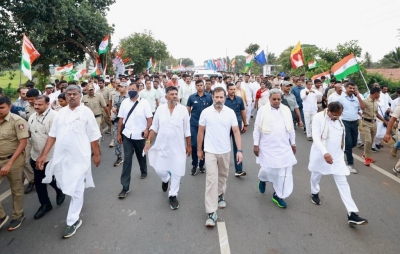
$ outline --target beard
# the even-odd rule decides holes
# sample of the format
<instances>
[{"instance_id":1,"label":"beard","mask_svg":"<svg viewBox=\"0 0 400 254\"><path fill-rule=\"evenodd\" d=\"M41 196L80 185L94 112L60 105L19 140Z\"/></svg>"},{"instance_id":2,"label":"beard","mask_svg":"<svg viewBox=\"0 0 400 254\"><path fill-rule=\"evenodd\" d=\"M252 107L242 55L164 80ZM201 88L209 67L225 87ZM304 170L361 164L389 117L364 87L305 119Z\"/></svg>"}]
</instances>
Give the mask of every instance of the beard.
<instances>
[{"instance_id":1,"label":"beard","mask_svg":"<svg viewBox=\"0 0 400 254\"><path fill-rule=\"evenodd\" d=\"M215 104L214 102L214 107L218 108L222 108L223 104L220 102L216 102Z\"/></svg>"}]
</instances>

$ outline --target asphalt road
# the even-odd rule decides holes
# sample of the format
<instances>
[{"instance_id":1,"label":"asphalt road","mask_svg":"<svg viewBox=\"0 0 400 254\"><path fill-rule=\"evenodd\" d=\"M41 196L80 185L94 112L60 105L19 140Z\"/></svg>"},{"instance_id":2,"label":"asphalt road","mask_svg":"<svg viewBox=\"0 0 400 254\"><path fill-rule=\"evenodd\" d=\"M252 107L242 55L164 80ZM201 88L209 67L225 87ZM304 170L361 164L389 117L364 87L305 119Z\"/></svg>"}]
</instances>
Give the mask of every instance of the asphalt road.
<instances>
[{"instance_id":1,"label":"asphalt road","mask_svg":"<svg viewBox=\"0 0 400 254\"><path fill-rule=\"evenodd\" d=\"M360 211L360 216L367 218L370 224L364 226L354 227L348 225L345 207L342 202L332 176L322 177L320 196L322 200L322 206L316 206L310 202L309 172L307 168L311 142L307 141L303 132L297 129L297 156L298 164L294 166L294 190L291 196L286 199L288 205L287 209L280 209L271 200L273 191L270 183L265 194L259 193L257 176L259 168L252 152L252 125L249 132L243 135L244 166L247 176L240 178L235 177L232 157L226 197L227 208L219 211L219 221L225 223L230 253L246 254L255 253L278 254L303 253L383 253L387 254L400 253L399 231L400 227L400 183L370 167L365 166L357 159L354 164L359 173L348 177L353 197ZM119 181L122 166L112 167L115 158L113 149L107 147L111 136L106 135L103 145L102 164L97 168L93 168L93 172L96 188L86 189L84 206L81 215L84 224L73 237L67 240L61 239L61 234L64 229L69 200L59 207L55 203L55 193L49 185L48 189L53 203L53 210L40 220L34 220L33 216L39 207L36 191L24 196L24 206L26 219L18 230L8 233L5 226L0 231L0 254L17 253L154 253L221 253L220 240L223 244L225 239L219 239L218 228L208 228L204 226L206 216L204 204L205 174L190 175L191 159L187 159L187 174L182 178L179 196L180 208L174 212L169 208L168 197L161 189L161 182L153 169L149 167L147 179L141 180L137 162L134 162L131 184L131 192L126 199L120 200L116 197L121 189ZM387 146L374 155L377 166L392 174L391 170L397 159L390 156ZM12 208L11 197L7 197L2 203L7 213L11 216ZM9 188L5 178L0 187L0 195ZM363 150L355 148L353 152L361 156Z\"/></svg>"}]
</instances>

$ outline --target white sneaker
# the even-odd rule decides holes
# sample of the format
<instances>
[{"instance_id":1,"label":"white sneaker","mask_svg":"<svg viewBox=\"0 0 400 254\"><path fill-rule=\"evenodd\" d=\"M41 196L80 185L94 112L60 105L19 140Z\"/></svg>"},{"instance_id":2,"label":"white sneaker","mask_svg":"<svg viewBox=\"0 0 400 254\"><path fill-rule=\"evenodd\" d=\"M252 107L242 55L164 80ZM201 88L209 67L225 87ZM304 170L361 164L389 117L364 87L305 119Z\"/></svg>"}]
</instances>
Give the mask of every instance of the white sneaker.
<instances>
[{"instance_id":1,"label":"white sneaker","mask_svg":"<svg viewBox=\"0 0 400 254\"><path fill-rule=\"evenodd\" d=\"M215 213L209 213L208 215L208 219L207 217L206 224L204 224L208 227L214 227L218 218L217 212L213 212Z\"/></svg>"},{"instance_id":2,"label":"white sneaker","mask_svg":"<svg viewBox=\"0 0 400 254\"><path fill-rule=\"evenodd\" d=\"M357 171L354 167L354 165L348 165L348 167L350 171L350 173L357 174Z\"/></svg>"},{"instance_id":3,"label":"white sneaker","mask_svg":"<svg viewBox=\"0 0 400 254\"><path fill-rule=\"evenodd\" d=\"M225 199L224 201L224 197L222 193L218 198L218 207L222 209L226 208L226 204L227 206Z\"/></svg>"}]
</instances>

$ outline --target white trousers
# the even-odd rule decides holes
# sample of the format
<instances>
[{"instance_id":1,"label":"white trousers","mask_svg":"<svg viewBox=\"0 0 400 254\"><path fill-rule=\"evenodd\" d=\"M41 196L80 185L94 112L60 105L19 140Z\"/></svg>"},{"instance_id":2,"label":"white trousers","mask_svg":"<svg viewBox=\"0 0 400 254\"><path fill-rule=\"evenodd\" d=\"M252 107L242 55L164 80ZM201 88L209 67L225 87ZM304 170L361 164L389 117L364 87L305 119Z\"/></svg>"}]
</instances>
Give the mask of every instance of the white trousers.
<instances>
[{"instance_id":1,"label":"white trousers","mask_svg":"<svg viewBox=\"0 0 400 254\"><path fill-rule=\"evenodd\" d=\"M358 212L359 212L357 207L351 195L349 184L348 184L346 176L342 175L333 175L335 181L340 194L340 196L346 208L348 213L353 212L357 213ZM319 183L321 179L322 175L322 174L318 172L312 171L311 174L310 182L311 186L311 192L312 194L316 194L320 192L320 188Z\"/></svg>"},{"instance_id":2,"label":"white trousers","mask_svg":"<svg viewBox=\"0 0 400 254\"><path fill-rule=\"evenodd\" d=\"M271 182L273 185L274 190L279 198L285 199L286 198L292 193L293 189L293 183L292 166L284 168L268 168L262 167L259 171L258 177L260 181L267 182Z\"/></svg>"},{"instance_id":3,"label":"white trousers","mask_svg":"<svg viewBox=\"0 0 400 254\"><path fill-rule=\"evenodd\" d=\"M315 112L305 112L304 110L304 118L306 129L307 137L312 137L312 120L314 116L317 113Z\"/></svg>"},{"instance_id":4,"label":"white trousers","mask_svg":"<svg viewBox=\"0 0 400 254\"><path fill-rule=\"evenodd\" d=\"M170 181L169 188L169 197L174 196L178 196L179 186L180 188L180 182L181 176L179 176L172 174L171 175L167 172L169 171L156 171L161 180L165 183L169 181Z\"/></svg>"},{"instance_id":5,"label":"white trousers","mask_svg":"<svg viewBox=\"0 0 400 254\"><path fill-rule=\"evenodd\" d=\"M78 181L75 192L71 198L70 204L67 217L67 221L66 221L68 226L71 226L79 220L81 210L82 210L84 198L85 180L85 175L83 175L83 177Z\"/></svg>"},{"instance_id":6,"label":"white trousers","mask_svg":"<svg viewBox=\"0 0 400 254\"><path fill-rule=\"evenodd\" d=\"M252 100L247 100L247 104L248 106L246 108L246 123L249 123L252 111L254 107L253 108L253 104Z\"/></svg>"}]
</instances>

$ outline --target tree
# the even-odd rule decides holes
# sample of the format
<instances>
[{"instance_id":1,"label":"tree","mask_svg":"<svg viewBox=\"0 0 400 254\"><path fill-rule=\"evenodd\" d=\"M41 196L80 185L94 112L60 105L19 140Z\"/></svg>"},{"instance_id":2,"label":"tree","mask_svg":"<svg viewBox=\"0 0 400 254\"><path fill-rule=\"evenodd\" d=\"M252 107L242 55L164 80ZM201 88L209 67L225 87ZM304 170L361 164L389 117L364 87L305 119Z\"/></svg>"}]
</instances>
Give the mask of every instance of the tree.
<instances>
[{"instance_id":1,"label":"tree","mask_svg":"<svg viewBox=\"0 0 400 254\"><path fill-rule=\"evenodd\" d=\"M0 27L1 31L9 31L6 33L2 33L4 38L0 39L0 61L4 67L10 66L10 63L18 63L21 52L21 47L22 33L26 33L41 55L33 64L38 68L38 72L46 76L49 75L49 64L65 64L69 62L83 62L86 53L95 61L97 49L104 36L113 32L113 28L109 26L105 17L109 6L115 2L115 0L74 0L52 1L33 0L29 1L16 1L6 0L6 3L0 7L1 23ZM3 23L4 19L9 19L7 23Z\"/></svg>"},{"instance_id":2,"label":"tree","mask_svg":"<svg viewBox=\"0 0 400 254\"><path fill-rule=\"evenodd\" d=\"M259 50L260 46L257 44L250 44L245 50L244 52L248 54L256 55L254 54Z\"/></svg>"},{"instance_id":3,"label":"tree","mask_svg":"<svg viewBox=\"0 0 400 254\"><path fill-rule=\"evenodd\" d=\"M194 63L192 59L188 58L183 58L182 61L182 63L185 67L194 66Z\"/></svg>"},{"instance_id":4,"label":"tree","mask_svg":"<svg viewBox=\"0 0 400 254\"><path fill-rule=\"evenodd\" d=\"M274 53L268 52L267 58L268 64L273 65L277 64L278 63L277 58Z\"/></svg>"},{"instance_id":5,"label":"tree","mask_svg":"<svg viewBox=\"0 0 400 254\"><path fill-rule=\"evenodd\" d=\"M346 42L343 44L338 44L336 48L336 51L339 58L341 59L352 53L356 56L354 57L360 57L362 52L362 48L358 45L358 40L352 40L348 42Z\"/></svg>"},{"instance_id":6,"label":"tree","mask_svg":"<svg viewBox=\"0 0 400 254\"><path fill-rule=\"evenodd\" d=\"M135 64L134 68L137 73L146 69L147 69L147 63L151 57L153 61L157 61L164 60L170 57L165 43L161 41L154 38L152 32L146 30L142 33L135 33L127 37L123 38L120 42L120 46L125 49L125 53L124 57L130 57Z\"/></svg>"},{"instance_id":7,"label":"tree","mask_svg":"<svg viewBox=\"0 0 400 254\"><path fill-rule=\"evenodd\" d=\"M400 68L400 47L396 47L396 48L384 56L382 60L381 61L382 66L389 68Z\"/></svg>"},{"instance_id":8,"label":"tree","mask_svg":"<svg viewBox=\"0 0 400 254\"><path fill-rule=\"evenodd\" d=\"M364 55L364 65L367 69L368 68L372 67L373 61L372 63L372 58L369 52L366 52Z\"/></svg>"},{"instance_id":9,"label":"tree","mask_svg":"<svg viewBox=\"0 0 400 254\"><path fill-rule=\"evenodd\" d=\"M235 67L233 68L233 72L238 73L243 73L245 69L246 65L246 57L242 55L238 55L234 57L235 61Z\"/></svg>"}]
</instances>

